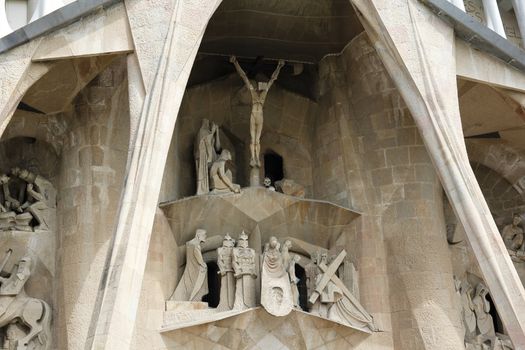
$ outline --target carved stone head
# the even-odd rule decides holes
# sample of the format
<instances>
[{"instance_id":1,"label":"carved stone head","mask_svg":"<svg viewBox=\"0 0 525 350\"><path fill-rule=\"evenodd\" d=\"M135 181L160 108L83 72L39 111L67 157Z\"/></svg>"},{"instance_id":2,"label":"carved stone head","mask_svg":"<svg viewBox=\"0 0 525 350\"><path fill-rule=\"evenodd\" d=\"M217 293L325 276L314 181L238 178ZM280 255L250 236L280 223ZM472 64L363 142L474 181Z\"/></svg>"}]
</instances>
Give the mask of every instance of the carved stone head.
<instances>
[{"instance_id":1,"label":"carved stone head","mask_svg":"<svg viewBox=\"0 0 525 350\"><path fill-rule=\"evenodd\" d=\"M522 219L520 215L518 214L514 214L513 217L513 224L514 226L518 226L522 221Z\"/></svg>"},{"instance_id":2,"label":"carved stone head","mask_svg":"<svg viewBox=\"0 0 525 350\"><path fill-rule=\"evenodd\" d=\"M228 161L232 160L231 154L229 150L224 149L221 153L219 159L219 160Z\"/></svg>"},{"instance_id":3,"label":"carved stone head","mask_svg":"<svg viewBox=\"0 0 525 350\"><path fill-rule=\"evenodd\" d=\"M227 233L223 240L223 247L227 247L229 248L234 247L235 243L235 240Z\"/></svg>"},{"instance_id":4,"label":"carved stone head","mask_svg":"<svg viewBox=\"0 0 525 350\"><path fill-rule=\"evenodd\" d=\"M476 288L476 295L478 295L484 298L488 293L488 289L487 288L484 284L481 283L480 282Z\"/></svg>"},{"instance_id":5,"label":"carved stone head","mask_svg":"<svg viewBox=\"0 0 525 350\"><path fill-rule=\"evenodd\" d=\"M202 229L197 229L196 232L195 238L196 236L196 238L201 244L205 242L207 237L206 236L206 230Z\"/></svg>"},{"instance_id":6,"label":"carved stone head","mask_svg":"<svg viewBox=\"0 0 525 350\"><path fill-rule=\"evenodd\" d=\"M285 248L290 249L292 246L292 242L290 240L286 240L284 243L284 247L287 247Z\"/></svg>"},{"instance_id":7,"label":"carved stone head","mask_svg":"<svg viewBox=\"0 0 525 350\"><path fill-rule=\"evenodd\" d=\"M30 257L26 256L26 257L21 258L18 264L18 269L17 273L22 274L29 276L30 274L31 269L32 265L32 260Z\"/></svg>"},{"instance_id":8,"label":"carved stone head","mask_svg":"<svg viewBox=\"0 0 525 350\"><path fill-rule=\"evenodd\" d=\"M237 246L243 248L248 248L248 237L244 231L244 229L241 233L237 242Z\"/></svg>"},{"instance_id":9,"label":"carved stone head","mask_svg":"<svg viewBox=\"0 0 525 350\"><path fill-rule=\"evenodd\" d=\"M208 119L204 118L202 121L202 122L201 128L204 129L208 129L209 131L210 127L210 123Z\"/></svg>"},{"instance_id":10,"label":"carved stone head","mask_svg":"<svg viewBox=\"0 0 525 350\"><path fill-rule=\"evenodd\" d=\"M279 249L280 244L275 236L271 236L269 240L269 248L272 249Z\"/></svg>"},{"instance_id":11,"label":"carved stone head","mask_svg":"<svg viewBox=\"0 0 525 350\"><path fill-rule=\"evenodd\" d=\"M267 177L265 177L263 183L266 188L270 187L271 185L271 179Z\"/></svg>"}]
</instances>

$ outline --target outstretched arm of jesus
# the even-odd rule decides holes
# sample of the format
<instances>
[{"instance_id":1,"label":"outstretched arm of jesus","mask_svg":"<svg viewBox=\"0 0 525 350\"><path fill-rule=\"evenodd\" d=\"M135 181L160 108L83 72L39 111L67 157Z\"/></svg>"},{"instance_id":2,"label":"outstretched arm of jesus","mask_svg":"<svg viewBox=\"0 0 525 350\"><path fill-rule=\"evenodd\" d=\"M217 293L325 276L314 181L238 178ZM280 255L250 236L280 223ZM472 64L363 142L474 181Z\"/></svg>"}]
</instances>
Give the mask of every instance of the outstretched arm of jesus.
<instances>
[{"instance_id":1,"label":"outstretched arm of jesus","mask_svg":"<svg viewBox=\"0 0 525 350\"><path fill-rule=\"evenodd\" d=\"M240 75L246 86L250 91L254 90L254 89L247 76L246 75L246 74L240 66L235 56L230 56L230 62L233 63L239 75Z\"/></svg>"},{"instance_id":2,"label":"outstretched arm of jesus","mask_svg":"<svg viewBox=\"0 0 525 350\"><path fill-rule=\"evenodd\" d=\"M279 60L277 68L275 70L272 75L270 80L269 81L265 90L262 94L262 100L264 101L269 90L273 84L277 79L280 73L281 68L285 65L285 61L283 60Z\"/></svg>"}]
</instances>

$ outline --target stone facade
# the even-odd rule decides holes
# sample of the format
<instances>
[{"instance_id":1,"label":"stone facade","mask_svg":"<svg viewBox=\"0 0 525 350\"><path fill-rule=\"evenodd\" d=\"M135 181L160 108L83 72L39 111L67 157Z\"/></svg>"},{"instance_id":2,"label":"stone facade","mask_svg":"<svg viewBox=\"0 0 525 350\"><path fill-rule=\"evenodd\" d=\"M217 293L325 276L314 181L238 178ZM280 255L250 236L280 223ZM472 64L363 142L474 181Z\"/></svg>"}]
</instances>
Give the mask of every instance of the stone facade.
<instances>
[{"instance_id":1,"label":"stone facade","mask_svg":"<svg viewBox=\"0 0 525 350\"><path fill-rule=\"evenodd\" d=\"M437 17L434 6L458 6L483 26L494 26L488 0L447 1L430 7L418 0L283 1L249 2L238 0L211 1L129 0L110 2L69 3L70 22L56 24L58 11L50 13L0 40L0 81L0 253L0 327L0 349L357 349L362 350L525 349L525 249L521 219L525 218L524 72L514 68L525 60L520 26L525 17L512 1L498 3L507 41L490 43L464 42L465 33ZM501 62L502 52L518 56ZM255 147L260 147L260 158L253 155ZM10 17L0 8L0 19ZM451 12L452 21L462 17Z\"/></svg>"}]
</instances>

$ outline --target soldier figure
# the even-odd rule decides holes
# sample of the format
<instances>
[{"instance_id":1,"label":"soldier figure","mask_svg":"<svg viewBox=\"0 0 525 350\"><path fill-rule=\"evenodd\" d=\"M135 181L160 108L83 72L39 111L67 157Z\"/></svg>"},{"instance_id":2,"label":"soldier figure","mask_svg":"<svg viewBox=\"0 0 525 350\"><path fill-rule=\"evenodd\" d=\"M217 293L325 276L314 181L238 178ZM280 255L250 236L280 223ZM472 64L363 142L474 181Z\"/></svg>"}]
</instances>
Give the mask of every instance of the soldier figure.
<instances>
[{"instance_id":1,"label":"soldier figure","mask_svg":"<svg viewBox=\"0 0 525 350\"><path fill-rule=\"evenodd\" d=\"M257 277L256 262L256 257L255 250L248 247L248 237L244 231L240 235L237 245L233 250L233 267L235 272L236 286L234 309L244 309L251 308L256 306L255 283Z\"/></svg>"}]
</instances>

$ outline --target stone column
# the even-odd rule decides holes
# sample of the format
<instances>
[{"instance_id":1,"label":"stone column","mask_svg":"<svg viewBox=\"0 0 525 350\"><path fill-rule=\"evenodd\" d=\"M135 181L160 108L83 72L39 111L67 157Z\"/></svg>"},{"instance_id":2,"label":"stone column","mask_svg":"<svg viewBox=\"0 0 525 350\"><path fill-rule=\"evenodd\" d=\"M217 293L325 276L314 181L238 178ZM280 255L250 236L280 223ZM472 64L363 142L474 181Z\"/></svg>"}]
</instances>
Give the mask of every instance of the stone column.
<instances>
[{"instance_id":1,"label":"stone column","mask_svg":"<svg viewBox=\"0 0 525 350\"><path fill-rule=\"evenodd\" d=\"M487 22L487 26L501 36L506 38L506 36L502 21L501 16L497 2L497 0L483 0L483 5L485 16Z\"/></svg>"},{"instance_id":2,"label":"stone column","mask_svg":"<svg viewBox=\"0 0 525 350\"><path fill-rule=\"evenodd\" d=\"M0 0L0 38L3 37L12 32L12 30L7 19L6 8L5 0Z\"/></svg>"},{"instance_id":3,"label":"stone column","mask_svg":"<svg viewBox=\"0 0 525 350\"><path fill-rule=\"evenodd\" d=\"M525 45L525 2L521 0L512 0L514 10L517 20L519 26L520 32L522 39L524 47Z\"/></svg>"},{"instance_id":4,"label":"stone column","mask_svg":"<svg viewBox=\"0 0 525 350\"><path fill-rule=\"evenodd\" d=\"M469 163L462 131L457 90L455 61L449 58L455 56L455 38L453 28L443 21L434 20L432 12L417 0L409 0L402 4L377 0L352 0L361 15L361 20L383 62L408 106L414 119L443 186L459 219L463 226L504 325L516 348L525 348L525 291L504 245ZM411 19L402 25L395 21L393 13L408 13Z\"/></svg>"},{"instance_id":5,"label":"stone column","mask_svg":"<svg viewBox=\"0 0 525 350\"><path fill-rule=\"evenodd\" d=\"M177 115L193 63L208 21L221 1L200 1L178 1L169 21L169 28L159 60L147 76L152 78L151 87L146 86L143 106L132 143L131 152L126 172L126 180L119 210L115 235L111 247L111 255L105 266L105 278L99 292L100 303L97 308L91 327L91 333L86 349L130 349L131 342L142 285L152 227L158 201L164 167ZM137 49L140 63L142 51L149 56L150 52L144 49L150 42L136 41L141 48ZM145 20L155 23L154 15ZM133 33L135 40L140 37L140 33ZM142 61L141 69L147 67ZM138 30L149 26L141 25ZM130 22L137 20L130 17ZM143 79L146 76L142 70Z\"/></svg>"},{"instance_id":6,"label":"stone column","mask_svg":"<svg viewBox=\"0 0 525 350\"><path fill-rule=\"evenodd\" d=\"M466 11L465 8L463 0L447 0L450 2L460 9L464 12Z\"/></svg>"}]
</instances>

